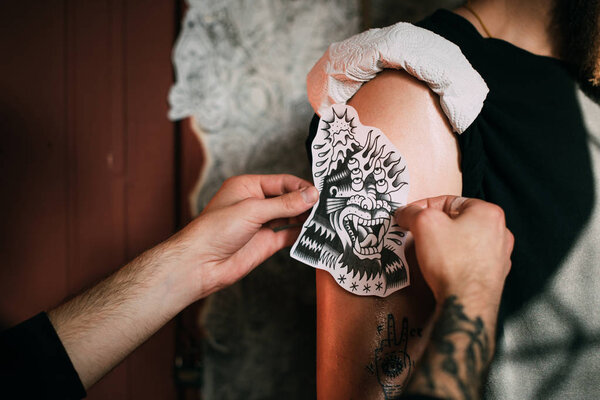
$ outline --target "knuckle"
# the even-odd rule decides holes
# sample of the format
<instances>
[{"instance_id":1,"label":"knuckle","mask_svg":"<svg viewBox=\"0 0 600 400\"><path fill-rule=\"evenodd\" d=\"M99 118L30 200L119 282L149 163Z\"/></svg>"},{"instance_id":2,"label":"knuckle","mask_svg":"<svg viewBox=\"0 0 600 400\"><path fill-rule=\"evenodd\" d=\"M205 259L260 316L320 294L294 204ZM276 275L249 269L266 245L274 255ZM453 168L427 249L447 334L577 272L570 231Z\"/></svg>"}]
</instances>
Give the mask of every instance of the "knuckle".
<instances>
[{"instance_id":1,"label":"knuckle","mask_svg":"<svg viewBox=\"0 0 600 400\"><path fill-rule=\"evenodd\" d=\"M506 229L507 233L508 240L511 248L514 246L515 240L514 234L508 229Z\"/></svg>"},{"instance_id":2,"label":"knuckle","mask_svg":"<svg viewBox=\"0 0 600 400\"><path fill-rule=\"evenodd\" d=\"M284 195L280 197L280 200L282 204L283 209L290 211L292 211L296 209L296 204L295 198L296 197L291 194L287 194L289 195Z\"/></svg>"},{"instance_id":3,"label":"knuckle","mask_svg":"<svg viewBox=\"0 0 600 400\"><path fill-rule=\"evenodd\" d=\"M227 178L224 182L222 186L224 187L228 187L236 185L243 177L243 175L239 176L234 176Z\"/></svg>"},{"instance_id":4,"label":"knuckle","mask_svg":"<svg viewBox=\"0 0 600 400\"><path fill-rule=\"evenodd\" d=\"M504 278L505 279L507 278L511 270L512 266L512 261L509 259L505 265L504 268L503 272Z\"/></svg>"},{"instance_id":5,"label":"knuckle","mask_svg":"<svg viewBox=\"0 0 600 400\"><path fill-rule=\"evenodd\" d=\"M488 203L487 208L487 212L489 216L493 219L501 221L505 221L505 214L503 209L499 206L495 204Z\"/></svg>"},{"instance_id":6,"label":"knuckle","mask_svg":"<svg viewBox=\"0 0 600 400\"><path fill-rule=\"evenodd\" d=\"M429 209L425 209L418 214L415 219L415 227L419 230L430 227L436 223L439 217L439 212L436 210L428 208Z\"/></svg>"},{"instance_id":7,"label":"knuckle","mask_svg":"<svg viewBox=\"0 0 600 400\"><path fill-rule=\"evenodd\" d=\"M257 211L259 209L259 205L260 201L258 199L252 198L248 198L243 200L238 203L238 208L242 213L247 214L254 215Z\"/></svg>"}]
</instances>

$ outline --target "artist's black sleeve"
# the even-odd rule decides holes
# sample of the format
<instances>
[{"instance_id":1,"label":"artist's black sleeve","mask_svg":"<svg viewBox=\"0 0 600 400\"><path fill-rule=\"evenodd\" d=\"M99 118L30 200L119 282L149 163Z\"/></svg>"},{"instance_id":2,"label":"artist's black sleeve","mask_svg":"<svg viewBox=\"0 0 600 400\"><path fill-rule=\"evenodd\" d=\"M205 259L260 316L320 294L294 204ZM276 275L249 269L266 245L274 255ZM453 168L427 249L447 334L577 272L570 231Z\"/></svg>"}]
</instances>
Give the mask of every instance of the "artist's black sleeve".
<instances>
[{"instance_id":1,"label":"artist's black sleeve","mask_svg":"<svg viewBox=\"0 0 600 400\"><path fill-rule=\"evenodd\" d=\"M403 400L443 400L440 398L427 395L413 394L407 394L403 396L400 398Z\"/></svg>"},{"instance_id":2,"label":"artist's black sleeve","mask_svg":"<svg viewBox=\"0 0 600 400\"><path fill-rule=\"evenodd\" d=\"M8 399L80 399L86 397L86 392L68 355L46 313L40 313L34 317L12 328L0 333L0 397Z\"/></svg>"}]
</instances>

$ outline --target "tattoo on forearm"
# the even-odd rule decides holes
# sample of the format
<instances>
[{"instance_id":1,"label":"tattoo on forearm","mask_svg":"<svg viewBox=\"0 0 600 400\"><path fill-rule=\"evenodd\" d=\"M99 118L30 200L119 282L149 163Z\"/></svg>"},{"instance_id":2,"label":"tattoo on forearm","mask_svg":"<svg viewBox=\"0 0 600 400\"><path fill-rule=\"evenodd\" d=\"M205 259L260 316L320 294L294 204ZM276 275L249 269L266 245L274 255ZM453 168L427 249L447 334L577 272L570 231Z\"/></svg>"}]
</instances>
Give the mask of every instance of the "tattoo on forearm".
<instances>
[{"instance_id":1,"label":"tattoo on forearm","mask_svg":"<svg viewBox=\"0 0 600 400\"><path fill-rule=\"evenodd\" d=\"M386 400L400 399L410 376L411 371L414 366L414 361L412 361L407 351L407 346L409 337L422 337L422 328L409 328L407 317L403 318L399 338L397 335L395 319L393 314L388 314L386 323L379 324L377 327L377 335L382 337L380 344L374 351L374 359L366 368L368 373L375 376L382 388Z\"/></svg>"},{"instance_id":2,"label":"tattoo on forearm","mask_svg":"<svg viewBox=\"0 0 600 400\"><path fill-rule=\"evenodd\" d=\"M463 305L459 303L456 296L450 296L445 302L438 320L432 333L430 345L427 350L411 384L410 392L432 394L446 398L471 400L479 398L481 381L491 356L491 347L483 320L479 317L471 318L464 313Z\"/></svg>"}]
</instances>

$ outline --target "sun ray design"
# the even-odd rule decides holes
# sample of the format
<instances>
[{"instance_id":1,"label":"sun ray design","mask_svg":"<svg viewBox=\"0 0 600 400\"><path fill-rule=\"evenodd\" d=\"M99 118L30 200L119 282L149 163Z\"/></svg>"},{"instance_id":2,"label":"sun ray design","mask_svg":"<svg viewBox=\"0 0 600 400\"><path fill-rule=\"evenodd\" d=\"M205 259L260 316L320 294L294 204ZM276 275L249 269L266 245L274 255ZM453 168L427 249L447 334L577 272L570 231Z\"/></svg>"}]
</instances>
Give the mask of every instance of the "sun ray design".
<instances>
[{"instance_id":1,"label":"sun ray design","mask_svg":"<svg viewBox=\"0 0 600 400\"><path fill-rule=\"evenodd\" d=\"M314 267L326 270L335 277L348 275L349 279L335 280L339 285L358 295L370 295L385 296L408 285L410 280L404 254L405 233L394 222L392 216L395 209L406 203L408 192L408 174L404 160L386 136L378 129L361 125L356 112L351 106L335 105L321 117L317 133L312 145L314 183L320 192L319 200L313 208L291 253L293 257ZM358 291L355 284L370 290Z\"/></svg>"},{"instance_id":2,"label":"sun ray design","mask_svg":"<svg viewBox=\"0 0 600 400\"><path fill-rule=\"evenodd\" d=\"M354 123L354 118L350 118L346 109L342 114L338 115L334 109L331 119L327 120L320 120L324 125L322 129L324 134L320 140L314 142L313 149L316 150L316 159L314 163L315 168L314 175L318 177L329 174L332 168L336 168L339 162L344 159L348 150L359 144L354 137L356 125Z\"/></svg>"}]
</instances>

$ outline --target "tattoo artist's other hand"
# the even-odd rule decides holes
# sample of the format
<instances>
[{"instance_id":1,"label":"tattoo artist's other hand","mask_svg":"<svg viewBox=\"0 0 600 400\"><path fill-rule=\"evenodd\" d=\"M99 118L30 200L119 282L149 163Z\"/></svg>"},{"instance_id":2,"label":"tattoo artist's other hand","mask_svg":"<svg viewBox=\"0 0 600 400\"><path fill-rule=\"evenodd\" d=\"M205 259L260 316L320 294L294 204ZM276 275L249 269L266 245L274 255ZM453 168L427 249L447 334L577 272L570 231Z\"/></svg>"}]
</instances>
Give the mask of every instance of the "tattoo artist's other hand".
<instances>
[{"instance_id":1,"label":"tattoo artist's other hand","mask_svg":"<svg viewBox=\"0 0 600 400\"><path fill-rule=\"evenodd\" d=\"M424 278L431 289L438 303L443 302L448 296L453 294L482 301L486 298L495 305L499 302L504 282L511 265L510 257L514 242L513 234L506 228L504 212L500 207L484 201L453 196L441 196L434 198L420 200L396 211L396 218L399 225L410 230L414 238L417 258Z\"/></svg>"},{"instance_id":2,"label":"tattoo artist's other hand","mask_svg":"<svg viewBox=\"0 0 600 400\"><path fill-rule=\"evenodd\" d=\"M193 264L200 275L194 275L200 286L197 298L204 297L235 282L243 277L266 259L282 248L292 245L300 232L300 222L307 217L305 213L318 201L318 192L312 184L300 178L290 175L244 175L231 178L227 180L198 217L172 239L180 244L181 251L188 253L186 257L187 264ZM291 225L293 226L278 230L273 228L282 228Z\"/></svg>"}]
</instances>

